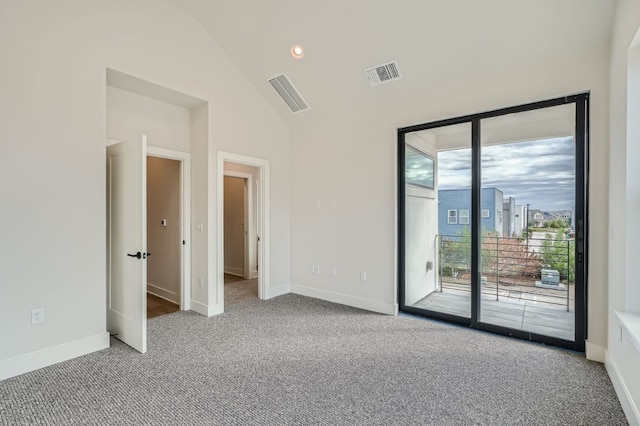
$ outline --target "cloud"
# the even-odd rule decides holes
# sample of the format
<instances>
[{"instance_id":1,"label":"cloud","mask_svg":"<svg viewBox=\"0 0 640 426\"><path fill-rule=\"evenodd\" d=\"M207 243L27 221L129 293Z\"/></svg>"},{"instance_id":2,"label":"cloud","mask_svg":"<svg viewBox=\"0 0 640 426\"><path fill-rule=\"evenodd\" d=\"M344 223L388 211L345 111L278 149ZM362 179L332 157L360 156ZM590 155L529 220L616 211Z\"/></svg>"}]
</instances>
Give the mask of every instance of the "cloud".
<instances>
[{"instance_id":1,"label":"cloud","mask_svg":"<svg viewBox=\"0 0 640 426\"><path fill-rule=\"evenodd\" d=\"M546 210L560 210L571 209L575 202L575 145L572 138L557 138L545 140L522 142L482 147L482 163L481 174L483 187L494 187L503 191L504 197L515 197L517 205L531 204L531 208ZM443 189L469 188L471 184L471 149L438 152L438 188Z\"/></svg>"}]
</instances>

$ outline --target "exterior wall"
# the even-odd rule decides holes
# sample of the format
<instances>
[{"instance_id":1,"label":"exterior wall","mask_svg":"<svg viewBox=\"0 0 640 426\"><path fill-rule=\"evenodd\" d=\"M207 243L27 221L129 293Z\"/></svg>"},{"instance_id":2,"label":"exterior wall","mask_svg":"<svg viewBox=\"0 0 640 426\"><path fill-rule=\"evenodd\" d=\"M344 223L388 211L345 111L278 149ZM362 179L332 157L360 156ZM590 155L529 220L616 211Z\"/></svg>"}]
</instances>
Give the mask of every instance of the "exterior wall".
<instances>
[{"instance_id":1,"label":"exterior wall","mask_svg":"<svg viewBox=\"0 0 640 426\"><path fill-rule=\"evenodd\" d=\"M405 221L405 253L405 303L409 305L413 304L434 291L437 285L438 257L437 241L438 229L437 150L433 141L426 135L420 138L407 138L406 142L416 149L431 156L434 160L434 189L425 188L409 184L405 185L405 210L406 214ZM427 262L431 262L431 269L427 269Z\"/></svg>"}]
</instances>

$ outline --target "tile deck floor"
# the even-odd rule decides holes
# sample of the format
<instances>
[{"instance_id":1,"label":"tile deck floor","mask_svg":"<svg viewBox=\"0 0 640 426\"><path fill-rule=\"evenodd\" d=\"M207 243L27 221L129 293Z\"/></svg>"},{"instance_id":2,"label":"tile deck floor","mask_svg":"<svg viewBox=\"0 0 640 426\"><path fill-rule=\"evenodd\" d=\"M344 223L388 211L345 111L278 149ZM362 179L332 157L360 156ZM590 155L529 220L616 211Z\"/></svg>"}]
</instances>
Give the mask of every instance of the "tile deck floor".
<instances>
[{"instance_id":1,"label":"tile deck floor","mask_svg":"<svg viewBox=\"0 0 640 426\"><path fill-rule=\"evenodd\" d=\"M547 303L531 300L525 300L505 297L501 297L497 301L495 296L483 294L481 307L482 315L481 321L487 323L573 341L574 337L575 311L568 312L566 306ZM471 301L470 292L445 288L442 292L435 291L412 305L416 307L454 315L466 317L470 317Z\"/></svg>"}]
</instances>

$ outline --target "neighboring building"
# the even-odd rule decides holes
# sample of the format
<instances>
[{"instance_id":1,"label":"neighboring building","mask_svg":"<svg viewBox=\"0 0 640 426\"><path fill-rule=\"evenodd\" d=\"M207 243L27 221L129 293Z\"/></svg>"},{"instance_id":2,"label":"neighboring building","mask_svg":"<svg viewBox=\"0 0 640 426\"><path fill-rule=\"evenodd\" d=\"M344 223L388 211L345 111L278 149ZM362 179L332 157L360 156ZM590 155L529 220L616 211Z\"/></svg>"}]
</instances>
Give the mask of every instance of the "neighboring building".
<instances>
[{"instance_id":1,"label":"neighboring building","mask_svg":"<svg viewBox=\"0 0 640 426\"><path fill-rule=\"evenodd\" d=\"M548 222L560 219L567 221L568 226L572 226L573 222L573 215L572 210L550 211L544 211L536 209L531 209L529 213L529 223L530 227L535 228L541 228L545 227Z\"/></svg>"},{"instance_id":2,"label":"neighboring building","mask_svg":"<svg viewBox=\"0 0 640 426\"><path fill-rule=\"evenodd\" d=\"M528 213L529 221L529 226L531 227L540 228L544 226L550 219L550 215L545 214L545 212L541 210L535 209L530 209Z\"/></svg>"},{"instance_id":3,"label":"neighboring building","mask_svg":"<svg viewBox=\"0 0 640 426\"><path fill-rule=\"evenodd\" d=\"M503 237L511 237L515 236L515 221L516 207L515 200L513 197L509 197L504 199L503 206Z\"/></svg>"},{"instance_id":4,"label":"neighboring building","mask_svg":"<svg viewBox=\"0 0 640 426\"><path fill-rule=\"evenodd\" d=\"M443 235L455 236L466 228L470 230L471 208L471 189L453 189L451 190L438 190L438 234ZM485 232L495 232L498 236L503 236L503 195L502 191L496 188L483 188L481 202L482 230Z\"/></svg>"},{"instance_id":5,"label":"neighboring building","mask_svg":"<svg viewBox=\"0 0 640 426\"><path fill-rule=\"evenodd\" d=\"M514 236L518 237L521 236L526 229L527 222L526 219L526 206L522 205L515 205L515 215L514 219L515 223L514 232Z\"/></svg>"}]
</instances>

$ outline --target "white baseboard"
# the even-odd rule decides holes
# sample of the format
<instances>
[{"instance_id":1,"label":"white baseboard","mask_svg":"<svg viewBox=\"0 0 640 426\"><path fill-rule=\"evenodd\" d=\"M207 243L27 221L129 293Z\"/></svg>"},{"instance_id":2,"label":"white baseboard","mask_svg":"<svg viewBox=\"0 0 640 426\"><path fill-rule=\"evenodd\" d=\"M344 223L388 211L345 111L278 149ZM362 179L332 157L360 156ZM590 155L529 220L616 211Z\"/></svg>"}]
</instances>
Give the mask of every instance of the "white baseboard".
<instances>
[{"instance_id":1,"label":"white baseboard","mask_svg":"<svg viewBox=\"0 0 640 426\"><path fill-rule=\"evenodd\" d=\"M589 341L585 341L585 355L588 360L597 361L595 362L605 363L606 357L606 351L604 347L590 343Z\"/></svg>"},{"instance_id":2,"label":"white baseboard","mask_svg":"<svg viewBox=\"0 0 640 426\"><path fill-rule=\"evenodd\" d=\"M244 269L230 266L224 266L224 273L227 274L243 277L244 279Z\"/></svg>"},{"instance_id":3,"label":"white baseboard","mask_svg":"<svg viewBox=\"0 0 640 426\"><path fill-rule=\"evenodd\" d=\"M266 289L266 293L264 296L265 300L277 297L291 292L291 286L289 285L282 285L284 286L280 286Z\"/></svg>"},{"instance_id":4,"label":"white baseboard","mask_svg":"<svg viewBox=\"0 0 640 426\"><path fill-rule=\"evenodd\" d=\"M632 396L629 391L617 367L605 351L605 365L606 369L614 387L619 400L624 411L630 426L640 426L640 411L634 401Z\"/></svg>"},{"instance_id":5,"label":"white baseboard","mask_svg":"<svg viewBox=\"0 0 640 426\"><path fill-rule=\"evenodd\" d=\"M196 301L192 299L191 302L191 310L201 315L209 317L223 313L223 310L219 307L215 305L206 305L202 303Z\"/></svg>"},{"instance_id":6,"label":"white baseboard","mask_svg":"<svg viewBox=\"0 0 640 426\"><path fill-rule=\"evenodd\" d=\"M191 302L191 310L192 310L197 313L204 316L209 316L209 310L208 305L203 304L192 299Z\"/></svg>"},{"instance_id":7,"label":"white baseboard","mask_svg":"<svg viewBox=\"0 0 640 426\"><path fill-rule=\"evenodd\" d=\"M290 289L292 293L315 298L320 299L361 309L388 315L396 315L398 311L398 306L395 304L382 302L374 300L338 293L320 289L293 284Z\"/></svg>"},{"instance_id":8,"label":"white baseboard","mask_svg":"<svg viewBox=\"0 0 640 426\"><path fill-rule=\"evenodd\" d=\"M96 335L84 338L47 348L15 357L0 361L0 380L2 380L42 368L65 361L100 350L104 349L109 347L110 343L109 333L105 332Z\"/></svg>"},{"instance_id":9,"label":"white baseboard","mask_svg":"<svg viewBox=\"0 0 640 426\"><path fill-rule=\"evenodd\" d=\"M180 305L180 295L176 293L150 283L147 283L147 292L151 294L171 302Z\"/></svg>"}]
</instances>

